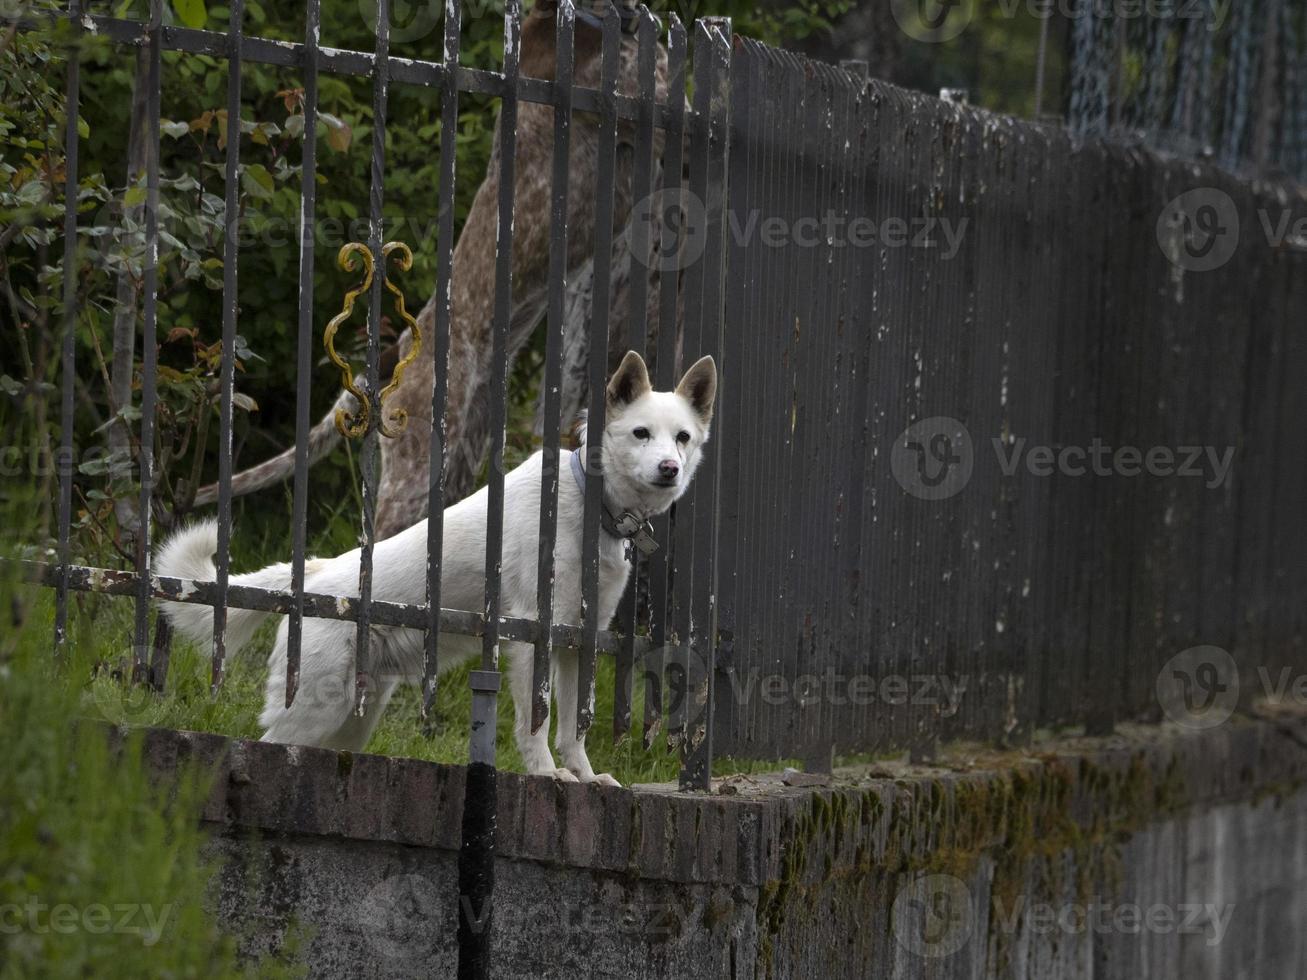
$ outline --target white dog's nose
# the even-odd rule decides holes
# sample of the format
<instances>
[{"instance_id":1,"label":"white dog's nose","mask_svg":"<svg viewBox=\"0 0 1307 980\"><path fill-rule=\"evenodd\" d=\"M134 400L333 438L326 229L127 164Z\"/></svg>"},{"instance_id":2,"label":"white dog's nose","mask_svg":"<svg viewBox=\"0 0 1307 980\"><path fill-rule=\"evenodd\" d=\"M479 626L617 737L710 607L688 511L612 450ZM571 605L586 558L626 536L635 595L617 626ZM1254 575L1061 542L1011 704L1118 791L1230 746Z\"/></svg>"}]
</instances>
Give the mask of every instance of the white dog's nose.
<instances>
[{"instance_id":1,"label":"white dog's nose","mask_svg":"<svg viewBox=\"0 0 1307 980\"><path fill-rule=\"evenodd\" d=\"M674 479L678 476L680 468L678 461L671 459L664 459L658 465L659 474L664 478L668 480Z\"/></svg>"}]
</instances>

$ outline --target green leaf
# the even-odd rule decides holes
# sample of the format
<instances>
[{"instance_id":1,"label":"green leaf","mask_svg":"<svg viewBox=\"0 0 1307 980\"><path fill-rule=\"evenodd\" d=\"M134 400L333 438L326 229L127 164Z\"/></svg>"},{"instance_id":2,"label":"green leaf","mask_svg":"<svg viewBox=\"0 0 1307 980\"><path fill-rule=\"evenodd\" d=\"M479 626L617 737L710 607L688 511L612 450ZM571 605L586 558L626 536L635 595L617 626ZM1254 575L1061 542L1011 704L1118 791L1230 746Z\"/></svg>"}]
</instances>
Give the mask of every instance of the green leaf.
<instances>
[{"instance_id":1,"label":"green leaf","mask_svg":"<svg viewBox=\"0 0 1307 980\"><path fill-rule=\"evenodd\" d=\"M188 123L179 121L161 120L160 125L161 131L165 134L174 139L184 136L190 131L190 127Z\"/></svg>"},{"instance_id":2,"label":"green leaf","mask_svg":"<svg viewBox=\"0 0 1307 980\"><path fill-rule=\"evenodd\" d=\"M352 129L348 123L332 114L323 112L318 115L321 120L327 127L327 140L330 148L338 152L343 152L349 149L353 134Z\"/></svg>"},{"instance_id":3,"label":"green leaf","mask_svg":"<svg viewBox=\"0 0 1307 980\"><path fill-rule=\"evenodd\" d=\"M173 0L173 7L178 17L185 26L198 29L204 27L207 19L207 12L204 0Z\"/></svg>"},{"instance_id":4,"label":"green leaf","mask_svg":"<svg viewBox=\"0 0 1307 980\"><path fill-rule=\"evenodd\" d=\"M246 192L252 196L262 199L268 199L272 197L275 186L274 178L262 164L251 164L243 166L242 181L242 186Z\"/></svg>"}]
</instances>

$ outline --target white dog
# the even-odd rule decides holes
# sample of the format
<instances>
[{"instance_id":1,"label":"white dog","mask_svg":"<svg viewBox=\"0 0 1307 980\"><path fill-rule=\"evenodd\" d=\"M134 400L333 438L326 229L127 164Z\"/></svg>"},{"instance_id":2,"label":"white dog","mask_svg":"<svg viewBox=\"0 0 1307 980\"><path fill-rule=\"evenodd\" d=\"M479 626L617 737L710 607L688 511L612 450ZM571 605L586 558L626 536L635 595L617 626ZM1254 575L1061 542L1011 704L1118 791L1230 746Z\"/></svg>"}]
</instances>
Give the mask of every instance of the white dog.
<instances>
[{"instance_id":1,"label":"white dog","mask_svg":"<svg viewBox=\"0 0 1307 980\"><path fill-rule=\"evenodd\" d=\"M609 383L602 453L606 509L601 536L598 612L601 627L612 619L632 568L625 555L633 537L641 543L648 518L666 511L687 490L708 437L718 380L712 357L701 358L685 374L674 392L653 392L643 359L629 351ZM270 657L265 706L260 719L266 740L362 751L399 681L421 682L425 646L421 631L383 627L374 630L372 657L376 676L361 717L353 713L356 625L351 621L304 619L300 686L291 708L284 706L287 628L283 619ZM555 768L544 724L534 735L530 732L533 648L529 643L502 642L516 714L515 739L529 773L617 785L610 775L594 773L576 729L578 666L576 650L554 650L551 681L559 712L556 745L564 768ZM537 453L505 477L501 616L535 619L536 605L542 453ZM444 512L441 600L446 609L478 610L484 607L487 490L483 488ZM584 501L584 434L578 456L561 450L554 597L554 621L575 624L582 622L581 563ZM427 530L426 520L374 546L373 598L407 604L424 604ZM160 546L153 569L159 575L206 581L215 580L216 525L208 521L179 531ZM352 597L358 595L359 550L330 559L313 559L305 564L305 591ZM165 602L160 605L180 633L199 645L212 642L212 610L205 605ZM228 613L227 647L234 655L268 614L232 608ZM441 671L480 652L480 637L441 635L439 655ZM282 563L229 579L232 584L289 590L291 564Z\"/></svg>"}]
</instances>

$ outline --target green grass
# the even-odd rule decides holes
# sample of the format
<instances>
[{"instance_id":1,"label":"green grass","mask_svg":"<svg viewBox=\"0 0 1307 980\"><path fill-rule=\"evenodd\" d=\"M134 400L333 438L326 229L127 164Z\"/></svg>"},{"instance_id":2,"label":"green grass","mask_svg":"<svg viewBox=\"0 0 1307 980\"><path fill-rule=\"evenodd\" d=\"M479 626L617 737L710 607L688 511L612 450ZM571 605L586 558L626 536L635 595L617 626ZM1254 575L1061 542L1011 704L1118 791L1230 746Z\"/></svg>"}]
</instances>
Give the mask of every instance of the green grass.
<instances>
[{"instance_id":1,"label":"green grass","mask_svg":"<svg viewBox=\"0 0 1307 980\"><path fill-rule=\"evenodd\" d=\"M161 695L122 683L130 673L134 605L131 599L82 594L71 596L69 661L57 676L76 699L82 716L120 723L210 732L235 737L258 738L267 657L275 635L275 620L267 623L250 646L227 664L224 682L216 697L209 692L209 653L174 638L165 691ZM418 688L406 685L398 691L366 750L373 753L459 764L467 762L471 696L467 664L441 677L432 725L421 723ZM632 733L615 742L611 731L616 669L612 657L601 655L596 672L596 717L586 745L594 770L613 774L623 784L675 781L680 760L661 734L647 751L642 744L643 693L641 682L635 685ZM316 466L308 517L308 554L333 556L357 547L361 501L353 444L346 440L343 451ZM233 501L232 568L239 572L285 559L292 506L290 483ZM510 390L505 462L511 469L539 448L532 426L544 354L544 330L537 330L515 365ZM47 645L52 634L53 604L49 590L25 589L26 632ZM524 771L512 734L514 709L506 686L498 701L498 764L506 770ZM792 760L755 761L717 758L712 766L715 775L767 770L798 764ZM84 553L89 542L74 537L74 554L88 563L122 567L116 556ZM22 537L23 523L12 520L10 533Z\"/></svg>"},{"instance_id":2,"label":"green grass","mask_svg":"<svg viewBox=\"0 0 1307 980\"><path fill-rule=\"evenodd\" d=\"M126 685L122 679L130 673L131 599L75 596L71 624L70 658L60 676L79 698L82 715L115 723L211 732L235 737L256 738L262 733L257 719L262 706L267 654L274 640L275 622L266 623L249 647L229 663L221 689L215 697L209 693L209 655L181 639L174 640L166 688L162 695ZM420 697L417 686L404 685L396 694L366 749L371 753L459 764L467 762L470 713L469 663L441 676L432 724L424 727L419 712ZM596 720L586 744L596 772L610 772L623 784L675 781L680 759L661 735L648 751L642 746L643 684L634 685L632 732L615 743L612 734L615 666L611 657L601 655L596 674ZM498 701L498 765L516 773L525 771L513 737L514 707L505 687ZM714 775L768 770L795 763L791 760L760 761L723 758L714 760ZM52 605L48 591L34 596L36 611L26 629L43 633L49 628ZM551 745L555 725L551 716Z\"/></svg>"},{"instance_id":3,"label":"green grass","mask_svg":"<svg viewBox=\"0 0 1307 980\"><path fill-rule=\"evenodd\" d=\"M203 904L217 866L201 853L206 837L195 818L207 793L208 774L184 769L166 788L154 785L141 757L139 737L129 737L122 747L112 750L102 728L72 723L84 711L72 673L50 658L50 638L39 616L26 615L24 591L0 581L9 628L0 637L0 738L7 759L0 769L0 980L25 978L138 977L207 978L302 976L283 961L237 962L236 937L222 933Z\"/></svg>"},{"instance_id":4,"label":"green grass","mask_svg":"<svg viewBox=\"0 0 1307 980\"><path fill-rule=\"evenodd\" d=\"M200 651L181 639L174 639L165 691L160 695L124 685L121 679L130 674L133 601L89 594L72 596L70 661L59 676L78 698L82 715L121 723L210 732L236 737L257 738L268 654L275 634L275 620L268 622L250 646L227 664L223 686L215 697L210 694L208 650ZM421 723L418 688L404 685L396 694L366 750L373 753L459 764L467 762L470 713L469 663L441 677L432 726ZM616 669L612 657L601 655L596 672L596 717L586 745L595 772L609 772L624 784L675 781L680 761L661 735L648 751L642 746L643 690L639 681L634 688L633 732L615 743L611 732ZM357 547L361 502L352 444L347 441L343 452L329 462L337 479L326 482L332 491L311 495L308 528L308 554L335 555ZM239 572L285 559L292 492L288 483L278 491L271 489L235 501L231 565ZM539 448L531 428L543 358L543 331L537 331L516 365L510 394L505 462L511 469ZM524 769L513 738L513 702L505 686L498 701L498 765L519 773ZM49 592L31 589L28 631L50 637L54 607ZM715 775L776 769L796 762L790 760L759 761L718 758L712 766ZM328 473L326 460L313 473Z\"/></svg>"}]
</instances>

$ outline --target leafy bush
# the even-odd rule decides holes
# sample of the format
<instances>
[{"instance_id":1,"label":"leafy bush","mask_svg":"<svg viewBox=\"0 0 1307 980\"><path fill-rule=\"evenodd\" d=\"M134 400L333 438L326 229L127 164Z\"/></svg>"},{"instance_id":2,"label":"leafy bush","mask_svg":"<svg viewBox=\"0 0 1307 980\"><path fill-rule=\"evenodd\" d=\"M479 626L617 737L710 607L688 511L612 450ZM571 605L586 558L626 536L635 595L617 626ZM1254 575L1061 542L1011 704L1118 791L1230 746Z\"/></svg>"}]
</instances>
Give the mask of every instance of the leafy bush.
<instances>
[{"instance_id":1,"label":"leafy bush","mask_svg":"<svg viewBox=\"0 0 1307 980\"><path fill-rule=\"evenodd\" d=\"M303 78L299 69L247 63L242 67L242 119L227 118L228 64L214 56L163 52L161 94L157 337L141 338L145 265L143 144L151 129L143 98L145 53L85 32L74 49L67 23L46 29L6 34L0 42L0 311L13 323L15 344L0 344L0 424L11 436L0 464L0 503L24 510L10 545L48 547L54 539L55 449L59 443L59 355L66 280L75 286L74 555L88 562L129 567L139 491L141 356L144 343L158 344L153 516L158 534L189 511L193 489L215 477L226 214L225 160L230 142L239 139L239 297L234 447L239 468L293 443L296 389L309 383L316 417L336 398L338 380L322 358L310 379L296 377L300 188L304 128ZM365 237L374 120L370 79L320 75L313 322L325 326L356 279L340 272L333 261L340 244ZM395 84L390 91L385 147L385 235L410 243L416 262L402 283L415 310L434 289L440 152L439 91ZM332 554L355 546L360 502L348 446L313 469L309 537L311 550ZM290 487L236 501L233 567L247 568L286 554ZM686 22L706 14L733 15L740 29L771 40L819 29L846 4L752 5L735 0L677 5ZM460 227L488 164L497 105L486 96L462 94L457 130L456 230ZM253 704L217 719L207 712L203 664L182 651L155 721L248 735ZM64 72L71 51L80 59L78 248L74 268L63 268ZM460 62L477 67L498 67L502 57L502 6L467 2ZM368 3L357 0L322 0L322 44L369 51L374 45ZM130 631L130 603L84 596L77 605L96 624L86 633L101 646L85 663L113 662ZM512 378L510 455L532 450L531 419L541 346L539 337ZM294 42L303 38L303 5L247 0L243 26L247 34ZM224 32L230 8L198 0L172 0L164 22ZM436 23L396 32L392 55L439 60L443 30ZM145 0L90 4L90 12L144 18ZM379 732L377 745L424 755L406 731ZM358 325L344 337L356 365L366 336ZM63 11L53 0L35 0L33 13Z\"/></svg>"},{"instance_id":2,"label":"leafy bush","mask_svg":"<svg viewBox=\"0 0 1307 980\"><path fill-rule=\"evenodd\" d=\"M0 978L149 977L196 978L274 977L300 975L282 962L239 963L234 938L221 932L205 910L205 899L216 866L201 853L206 838L196 819L207 793L207 775L183 770L166 787L154 785L142 762L139 736L129 736L121 747L111 750L104 724L79 722L79 692L70 672L50 659L49 631L28 627L9 629L0 644L0 740L6 748L6 764L0 768ZM4 582L3 593L14 601L5 613L19 620L29 612L12 582Z\"/></svg>"}]
</instances>

